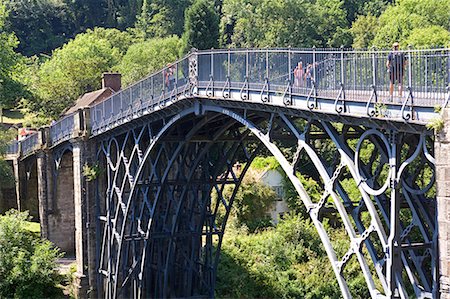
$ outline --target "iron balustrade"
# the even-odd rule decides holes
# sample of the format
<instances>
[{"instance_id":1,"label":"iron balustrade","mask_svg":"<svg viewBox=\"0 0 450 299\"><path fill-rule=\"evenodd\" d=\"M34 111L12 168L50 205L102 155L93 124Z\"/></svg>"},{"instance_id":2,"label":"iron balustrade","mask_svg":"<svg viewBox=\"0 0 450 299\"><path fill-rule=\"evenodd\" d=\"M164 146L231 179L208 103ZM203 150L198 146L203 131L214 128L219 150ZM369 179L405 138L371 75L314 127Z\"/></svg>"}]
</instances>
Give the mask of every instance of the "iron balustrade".
<instances>
[{"instance_id":1,"label":"iron balustrade","mask_svg":"<svg viewBox=\"0 0 450 299\"><path fill-rule=\"evenodd\" d=\"M367 102L373 90L377 91L377 101L381 103L388 103L393 100L402 103L408 100L408 96L414 96L415 105L432 107L438 105L442 105L448 93L447 89L450 83L450 49L414 50L401 50L405 58L405 67L402 75L403 95L400 99L396 85L393 99L389 96L390 74L386 66L387 58L391 51L339 49L311 49L307 50L285 49L237 49L235 50L215 50L198 52L198 70L199 86L214 86L240 87L244 92L248 89L265 93L279 93L284 91L289 83L292 87L292 93L297 95L308 96L313 88L318 97L336 99L343 90L347 100ZM302 66L300 79L294 77L294 69L300 62ZM311 76L305 76L309 67Z\"/></svg>"},{"instance_id":2,"label":"iron balustrade","mask_svg":"<svg viewBox=\"0 0 450 299\"><path fill-rule=\"evenodd\" d=\"M177 99L179 95L187 91L189 84L189 56L171 64L165 68L151 75L116 93L107 99L95 105L90 108L91 122L91 128L93 135L99 130L106 130L111 124L125 121L133 117L137 117L142 114L153 110L158 107L162 107L166 101Z\"/></svg>"},{"instance_id":3,"label":"iron balustrade","mask_svg":"<svg viewBox=\"0 0 450 299\"><path fill-rule=\"evenodd\" d=\"M167 81L168 67L153 74L116 94L91 108L91 122L93 136L100 131L108 130L112 124L117 124L138 116L145 111L149 112L171 99L176 99L191 81L201 88L206 88L209 95L213 95L216 89L222 89L222 97L228 97L231 89L240 91L242 100L246 100L246 92L260 92L263 103L267 101L269 94L284 94L288 89L290 94L307 97L316 97L336 99L336 105L340 101L360 101L370 103L388 103L393 102L403 105L402 111L407 106L417 105L429 107L442 106L448 96L450 56L450 49L412 50L402 50L405 60L405 67L402 75L403 93L400 98L396 86L393 99L389 95L390 75L386 66L387 58L391 51L341 49L316 49L239 49L209 50L194 52L171 65L175 72L173 87ZM189 57L195 57L197 63L196 78L189 77ZM300 61L302 65L300 78L294 76L294 70ZM316 108L311 103L310 108Z\"/></svg>"},{"instance_id":4,"label":"iron balustrade","mask_svg":"<svg viewBox=\"0 0 450 299\"><path fill-rule=\"evenodd\" d=\"M16 140L15 140L8 144L8 145L6 149L6 155L15 155L19 154L19 147L20 141Z\"/></svg>"},{"instance_id":5,"label":"iron balustrade","mask_svg":"<svg viewBox=\"0 0 450 299\"><path fill-rule=\"evenodd\" d=\"M75 117L78 113L79 112L75 112L73 113L68 115L59 120L50 126L50 141L51 145L55 145L67 140L69 140L73 135L75 128Z\"/></svg>"},{"instance_id":6,"label":"iron balustrade","mask_svg":"<svg viewBox=\"0 0 450 299\"><path fill-rule=\"evenodd\" d=\"M27 156L32 153L36 150L40 148L41 144L39 139L39 133L35 132L24 139L20 141L21 145L22 156L26 157Z\"/></svg>"},{"instance_id":7,"label":"iron balustrade","mask_svg":"<svg viewBox=\"0 0 450 299\"><path fill-rule=\"evenodd\" d=\"M129 120L163 107L167 101L175 101L182 95L191 96L195 88L206 88L207 94L212 95L219 89L223 91L217 96L229 98L231 90L239 91L242 100L247 100L249 92L260 92L262 102L267 102L270 94L287 94L305 97L309 101L317 97L335 99L337 110L340 102L349 101L360 101L369 104L395 102L402 105L402 111L408 106L442 107L448 105L450 90L450 49L401 50L405 58L405 67L402 75L403 87L403 94L400 99L395 85L394 98L389 95L390 75L386 66L387 58L391 51L384 50L322 49L265 49L229 49L196 51L122 90L90 108L91 134L95 135ZM50 141L53 146L70 139L75 129L75 113L63 118L50 126ZM36 147L37 135L23 141L22 151L24 153ZM317 108L313 101L307 105L312 109ZM300 71L296 72L296 66L301 64ZM190 65L191 60L195 61L195 65ZM10 149L18 151L18 146Z\"/></svg>"}]
</instances>

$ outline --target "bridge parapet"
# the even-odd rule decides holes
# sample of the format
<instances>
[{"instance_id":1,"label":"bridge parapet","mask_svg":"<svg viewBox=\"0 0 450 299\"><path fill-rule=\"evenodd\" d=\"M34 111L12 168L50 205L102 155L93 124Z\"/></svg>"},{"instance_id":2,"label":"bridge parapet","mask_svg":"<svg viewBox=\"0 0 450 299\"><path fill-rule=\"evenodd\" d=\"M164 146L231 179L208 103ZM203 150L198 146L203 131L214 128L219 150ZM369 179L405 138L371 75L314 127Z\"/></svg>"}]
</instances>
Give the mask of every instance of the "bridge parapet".
<instances>
[{"instance_id":1,"label":"bridge parapet","mask_svg":"<svg viewBox=\"0 0 450 299\"><path fill-rule=\"evenodd\" d=\"M410 50L400 51L404 58L404 66L399 74L405 90L401 98L396 91L393 99L389 91L392 74L387 71L386 62L390 51L341 49L270 49L237 49L194 51L182 59L120 91L104 101L92 107L90 113L81 110L64 117L49 127L48 147L52 147L85 133L95 136L131 120L161 109L178 100L197 96L217 99L245 101L256 101L267 105L286 106L316 112L353 115L358 117L391 119L401 122L417 122L424 125L437 115L433 110L436 106L445 107L450 100L450 49ZM33 135L23 141L21 147L12 143L7 154L20 152L22 156L30 154L41 146L36 142L43 138Z\"/></svg>"}]
</instances>

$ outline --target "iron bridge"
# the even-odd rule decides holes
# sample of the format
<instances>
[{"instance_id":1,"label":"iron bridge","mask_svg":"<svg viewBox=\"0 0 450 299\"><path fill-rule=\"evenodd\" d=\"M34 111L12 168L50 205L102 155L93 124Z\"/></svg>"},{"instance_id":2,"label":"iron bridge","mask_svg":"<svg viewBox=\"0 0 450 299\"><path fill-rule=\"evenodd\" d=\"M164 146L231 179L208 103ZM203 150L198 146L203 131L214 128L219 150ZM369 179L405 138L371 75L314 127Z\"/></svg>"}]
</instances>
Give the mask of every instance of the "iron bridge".
<instances>
[{"instance_id":1,"label":"iron bridge","mask_svg":"<svg viewBox=\"0 0 450 299\"><path fill-rule=\"evenodd\" d=\"M386 69L387 51L361 51L342 49L238 49L195 51L164 69L151 75L90 108L67 116L50 127L49 146L61 150L82 131L88 133L87 148L91 149L91 163L96 163L104 170L95 182L96 255L97 289L105 298L184 298L213 297L219 258L227 220L237 191L252 160L262 151L269 152L276 158L301 198L322 241L344 298L352 298L345 269L351 259L359 264L372 298L436 298L439 292L434 144L434 134L424 126L439 117L439 110L447 106L449 99L450 49L405 50L406 64L403 77L404 88L402 98L396 89L392 98L389 93L389 75ZM338 254L324 225L331 209L347 233L348 249L344 254ZM20 151L24 157L34 153L39 146L39 133L10 148L10 154ZM314 198L307 193L299 178L300 173L317 179L322 193L321 198ZM310 78L293 76L299 62L310 69ZM308 161L313 167L312 173L304 173L301 161ZM225 185L234 188L231 197L224 194ZM233 166L238 162L245 166L238 172ZM352 186L344 185L342 180L351 178ZM218 217L218 211L225 211L225 218ZM217 200L212 200L211 193L217 193ZM173 71L173 80L166 75Z\"/></svg>"}]
</instances>

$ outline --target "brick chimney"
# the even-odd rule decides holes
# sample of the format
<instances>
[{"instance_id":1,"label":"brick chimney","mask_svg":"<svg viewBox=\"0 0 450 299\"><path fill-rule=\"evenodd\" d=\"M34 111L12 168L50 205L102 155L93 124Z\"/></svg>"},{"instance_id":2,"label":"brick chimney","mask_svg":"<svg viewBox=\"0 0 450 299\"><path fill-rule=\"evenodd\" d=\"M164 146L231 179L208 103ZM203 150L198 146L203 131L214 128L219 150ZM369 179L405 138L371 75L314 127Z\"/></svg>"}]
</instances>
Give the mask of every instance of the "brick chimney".
<instances>
[{"instance_id":1,"label":"brick chimney","mask_svg":"<svg viewBox=\"0 0 450 299\"><path fill-rule=\"evenodd\" d=\"M107 88L107 87L111 88L114 92L118 92L121 88L121 74L119 73L103 73L102 76L102 88Z\"/></svg>"}]
</instances>

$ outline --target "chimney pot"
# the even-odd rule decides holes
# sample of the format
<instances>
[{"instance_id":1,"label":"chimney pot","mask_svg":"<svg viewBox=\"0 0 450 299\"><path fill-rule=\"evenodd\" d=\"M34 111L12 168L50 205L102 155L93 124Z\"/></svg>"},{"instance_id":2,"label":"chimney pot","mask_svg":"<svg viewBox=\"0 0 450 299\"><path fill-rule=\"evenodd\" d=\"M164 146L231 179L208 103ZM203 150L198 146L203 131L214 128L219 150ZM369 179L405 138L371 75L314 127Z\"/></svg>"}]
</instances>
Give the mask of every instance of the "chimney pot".
<instances>
[{"instance_id":1,"label":"chimney pot","mask_svg":"<svg viewBox=\"0 0 450 299\"><path fill-rule=\"evenodd\" d=\"M121 74L119 73L103 73L102 76L102 88L111 88L114 92L118 92L121 88Z\"/></svg>"}]
</instances>

